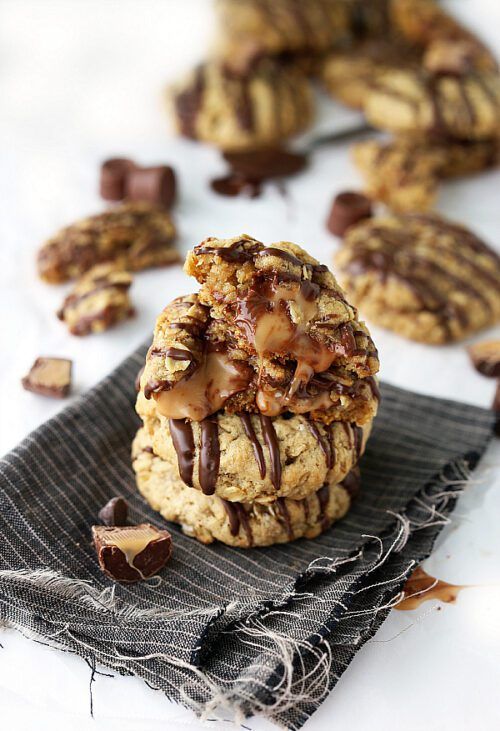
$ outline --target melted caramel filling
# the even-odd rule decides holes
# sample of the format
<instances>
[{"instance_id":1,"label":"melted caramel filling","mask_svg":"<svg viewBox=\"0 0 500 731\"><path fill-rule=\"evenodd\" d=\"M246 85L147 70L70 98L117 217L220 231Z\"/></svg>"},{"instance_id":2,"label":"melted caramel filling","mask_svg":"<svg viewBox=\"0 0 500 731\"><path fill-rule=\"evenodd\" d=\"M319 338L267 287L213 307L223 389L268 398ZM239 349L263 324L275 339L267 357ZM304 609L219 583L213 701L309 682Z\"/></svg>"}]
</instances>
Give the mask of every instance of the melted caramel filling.
<instances>
[{"instance_id":1,"label":"melted caramel filling","mask_svg":"<svg viewBox=\"0 0 500 731\"><path fill-rule=\"evenodd\" d=\"M109 535L104 534L101 539L103 545L109 545L117 547L124 555L128 565L139 573L143 579L145 578L140 570L134 564L135 559L151 542L159 537L157 532L149 527L136 527L133 531L129 528L121 530L116 529L109 533Z\"/></svg>"},{"instance_id":2,"label":"melted caramel filling","mask_svg":"<svg viewBox=\"0 0 500 731\"><path fill-rule=\"evenodd\" d=\"M295 283L291 286L280 284L251 293L249 298L239 303L238 322L261 358L266 354L288 354L298 362L290 387L284 392L259 387L256 396L257 405L262 413L269 416L276 416L283 411L301 385L307 384L313 375L327 370L338 356L338 352L333 351L310 336L307 332L310 323L317 315L317 299L314 292L311 298L301 284ZM321 408L328 408L332 402L327 392L317 396L301 400L299 413Z\"/></svg>"},{"instance_id":3,"label":"melted caramel filling","mask_svg":"<svg viewBox=\"0 0 500 731\"><path fill-rule=\"evenodd\" d=\"M170 419L179 419L186 418L196 421L200 421L219 410L230 396L246 388L250 382L251 374L248 368L242 364L237 364L229 359L226 354L219 352L209 352L205 357L202 363L189 378L181 380L170 390L153 394L156 401L159 413Z\"/></svg>"}]
</instances>

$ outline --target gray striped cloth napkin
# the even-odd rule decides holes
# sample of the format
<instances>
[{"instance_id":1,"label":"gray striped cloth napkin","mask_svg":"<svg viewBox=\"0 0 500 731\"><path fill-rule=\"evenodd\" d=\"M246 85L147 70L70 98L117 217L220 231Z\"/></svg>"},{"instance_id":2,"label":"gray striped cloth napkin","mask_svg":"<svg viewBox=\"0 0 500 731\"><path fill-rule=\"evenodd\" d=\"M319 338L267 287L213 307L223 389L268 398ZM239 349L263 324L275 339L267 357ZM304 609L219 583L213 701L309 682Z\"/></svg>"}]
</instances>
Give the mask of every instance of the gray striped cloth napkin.
<instances>
[{"instance_id":1,"label":"gray striped cloth napkin","mask_svg":"<svg viewBox=\"0 0 500 731\"><path fill-rule=\"evenodd\" d=\"M96 663L143 678L150 685L207 718L218 716L240 719L259 713L291 729L298 729L319 706L356 653L383 622L414 565L427 556L460 491L484 451L492 431L492 413L463 404L426 397L384 385L380 412L362 464L362 492L347 517L314 541L300 540L287 545L244 551L218 544L205 546L185 536L173 525L174 556L158 578L132 585L115 585L100 572L90 540L90 528L104 502L121 493L130 501L132 522L163 523L135 491L129 456L131 440L139 424L134 411L134 379L146 353L144 346L86 395L31 434L0 463L0 622L31 637L82 656L95 667Z\"/></svg>"}]
</instances>

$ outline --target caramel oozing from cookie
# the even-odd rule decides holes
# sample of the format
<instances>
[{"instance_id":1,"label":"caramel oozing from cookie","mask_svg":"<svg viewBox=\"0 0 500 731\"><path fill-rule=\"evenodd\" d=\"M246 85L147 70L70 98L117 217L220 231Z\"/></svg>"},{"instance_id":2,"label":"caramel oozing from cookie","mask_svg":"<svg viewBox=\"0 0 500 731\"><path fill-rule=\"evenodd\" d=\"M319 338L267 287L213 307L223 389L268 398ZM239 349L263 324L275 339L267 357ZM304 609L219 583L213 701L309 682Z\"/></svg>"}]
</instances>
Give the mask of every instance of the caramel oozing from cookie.
<instances>
[{"instance_id":1,"label":"caramel oozing from cookie","mask_svg":"<svg viewBox=\"0 0 500 731\"><path fill-rule=\"evenodd\" d=\"M168 418L173 419L189 418L195 421L200 421L222 408L226 400L232 395L246 388L250 381L251 375L250 369L243 365L230 360L224 352L209 352L191 376L178 382L170 389L153 394L156 401L159 413Z\"/></svg>"}]
</instances>

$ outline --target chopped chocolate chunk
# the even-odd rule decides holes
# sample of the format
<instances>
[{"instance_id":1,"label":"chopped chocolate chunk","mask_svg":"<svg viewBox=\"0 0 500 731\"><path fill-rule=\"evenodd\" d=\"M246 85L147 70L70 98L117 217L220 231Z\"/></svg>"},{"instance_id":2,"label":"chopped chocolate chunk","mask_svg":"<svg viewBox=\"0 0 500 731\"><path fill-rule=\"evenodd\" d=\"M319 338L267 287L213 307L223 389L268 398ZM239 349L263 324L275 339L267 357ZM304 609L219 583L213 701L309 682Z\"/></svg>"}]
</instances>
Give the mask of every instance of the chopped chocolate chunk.
<instances>
[{"instance_id":1,"label":"chopped chocolate chunk","mask_svg":"<svg viewBox=\"0 0 500 731\"><path fill-rule=\"evenodd\" d=\"M327 228L335 235L341 237L345 234L349 227L362 220L369 218L373 215L371 200L362 194L350 191L346 191L337 195L333 201L332 208L327 223Z\"/></svg>"},{"instance_id":2,"label":"chopped chocolate chunk","mask_svg":"<svg viewBox=\"0 0 500 731\"><path fill-rule=\"evenodd\" d=\"M468 348L469 355L473 365L480 374L489 377L500 378L500 341L485 341L476 344Z\"/></svg>"},{"instance_id":3,"label":"chopped chocolate chunk","mask_svg":"<svg viewBox=\"0 0 500 731\"><path fill-rule=\"evenodd\" d=\"M39 357L35 361L29 372L22 380L23 389L45 396L56 398L66 398L69 394L71 385L72 361L68 359L48 357Z\"/></svg>"},{"instance_id":4,"label":"chopped chocolate chunk","mask_svg":"<svg viewBox=\"0 0 500 731\"><path fill-rule=\"evenodd\" d=\"M128 172L125 183L125 196L128 201L146 201L153 204L161 205L168 209L172 208L176 195L176 179L174 171L170 166L162 165L163 166L146 167L142 168L137 166Z\"/></svg>"},{"instance_id":5,"label":"chopped chocolate chunk","mask_svg":"<svg viewBox=\"0 0 500 731\"><path fill-rule=\"evenodd\" d=\"M224 159L229 163L231 170L229 174L211 181L211 186L214 191L222 195L235 196L241 193L253 198L261 194L261 184L268 180L291 176L303 170L309 161L305 154L294 153L280 148L266 148L250 152L224 153Z\"/></svg>"},{"instance_id":6,"label":"chopped chocolate chunk","mask_svg":"<svg viewBox=\"0 0 500 731\"><path fill-rule=\"evenodd\" d=\"M65 299L62 306L58 312L58 318L66 323L70 332L74 335L83 336L95 332L101 332L134 315L134 311L129 298L129 291L132 281L131 275L112 264L101 264L95 266L78 280L73 290Z\"/></svg>"},{"instance_id":7,"label":"chopped chocolate chunk","mask_svg":"<svg viewBox=\"0 0 500 731\"><path fill-rule=\"evenodd\" d=\"M100 510L98 516L100 521L106 526L125 526L127 522L128 512L128 505L125 499L121 497L114 497L108 501L104 507Z\"/></svg>"},{"instance_id":8,"label":"chopped chocolate chunk","mask_svg":"<svg viewBox=\"0 0 500 731\"><path fill-rule=\"evenodd\" d=\"M290 176L302 171L307 165L308 159L305 154L296 153L280 148L267 148L250 152L224 153L224 157L233 171L248 178L264 180L272 178Z\"/></svg>"},{"instance_id":9,"label":"chopped chocolate chunk","mask_svg":"<svg viewBox=\"0 0 500 731\"><path fill-rule=\"evenodd\" d=\"M111 201L121 201L125 196L125 181L130 171L134 169L135 165L131 160L124 158L114 158L106 160L101 166L100 181L100 194L103 199Z\"/></svg>"},{"instance_id":10,"label":"chopped chocolate chunk","mask_svg":"<svg viewBox=\"0 0 500 731\"><path fill-rule=\"evenodd\" d=\"M131 582L149 578L163 568L171 555L172 549L172 541L170 533L165 530L160 530L149 524L140 524L136 526L120 527L92 526L92 535L100 566L104 573L114 580L121 582Z\"/></svg>"}]
</instances>

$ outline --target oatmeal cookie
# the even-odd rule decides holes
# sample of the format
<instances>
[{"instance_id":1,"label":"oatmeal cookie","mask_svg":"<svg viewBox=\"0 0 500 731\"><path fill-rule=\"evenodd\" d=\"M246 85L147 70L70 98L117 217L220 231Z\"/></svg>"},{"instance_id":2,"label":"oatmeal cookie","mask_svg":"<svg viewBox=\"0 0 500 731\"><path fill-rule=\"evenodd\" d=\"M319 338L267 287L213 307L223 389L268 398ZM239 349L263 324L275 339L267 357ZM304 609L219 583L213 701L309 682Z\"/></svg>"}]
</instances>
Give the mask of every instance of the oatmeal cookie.
<instances>
[{"instance_id":1,"label":"oatmeal cookie","mask_svg":"<svg viewBox=\"0 0 500 731\"><path fill-rule=\"evenodd\" d=\"M179 263L180 256L173 246L175 229L169 214L164 208L143 202L121 204L103 213L76 222L60 231L39 249L37 261L39 277L50 283L60 283L80 276L98 263L111 262L126 270L133 271Z\"/></svg>"},{"instance_id":2,"label":"oatmeal cookie","mask_svg":"<svg viewBox=\"0 0 500 731\"><path fill-rule=\"evenodd\" d=\"M426 48L432 53L432 45L443 43L461 44L465 43L469 46L470 67L478 70L493 71L497 69L497 62L491 51L470 31L449 14L434 0L390 0L390 8L391 22L394 29L411 42Z\"/></svg>"},{"instance_id":3,"label":"oatmeal cookie","mask_svg":"<svg viewBox=\"0 0 500 731\"><path fill-rule=\"evenodd\" d=\"M62 306L57 314L60 320L65 322L70 332L75 335L87 335L91 333L104 331L121 321L135 315L129 296L129 289L132 283L132 276L127 272L119 269L113 264L101 264L95 266L80 278L71 292L65 299Z\"/></svg>"},{"instance_id":4,"label":"oatmeal cookie","mask_svg":"<svg viewBox=\"0 0 500 731\"><path fill-rule=\"evenodd\" d=\"M500 319L500 257L471 231L436 215L410 214L369 220L350 228L336 259L339 276L350 297L363 311L367 318L406 337L426 343L437 344L458 340L495 323Z\"/></svg>"},{"instance_id":5,"label":"oatmeal cookie","mask_svg":"<svg viewBox=\"0 0 500 731\"><path fill-rule=\"evenodd\" d=\"M206 142L225 150L234 151L271 146L308 128L313 116L313 99L307 78L297 67L268 58L258 59L243 71L235 71L227 64L215 61L211 61L198 67L186 81L172 91L173 111L179 132L184 136Z\"/></svg>"},{"instance_id":6,"label":"oatmeal cookie","mask_svg":"<svg viewBox=\"0 0 500 731\"><path fill-rule=\"evenodd\" d=\"M400 69L401 67L418 68L421 62L421 53L416 49L394 37L382 37L333 49L324 56L318 70L318 75L327 91L333 96L348 106L363 109L367 96L371 91L373 85L380 74Z\"/></svg>"},{"instance_id":7,"label":"oatmeal cookie","mask_svg":"<svg viewBox=\"0 0 500 731\"><path fill-rule=\"evenodd\" d=\"M302 377L296 362L287 359L283 362L271 353L261 358L257 353L249 354L248 349L240 346L233 330L223 318L215 319L211 314L211 307L200 304L199 295L193 294L176 299L164 309L157 320L152 344L148 352L141 384L146 397L156 402L159 412L170 418L187 418L199 421L222 408L230 413L261 411L266 414L275 416L286 411L293 413L311 413L314 418L327 422L338 419L364 424L371 420L376 412L378 403L378 390L375 382L360 359L358 375L356 364L344 362L332 363L326 371L315 374L307 370L307 363L302 363ZM376 358L375 348L362 324L353 334L356 349L369 348L372 354L370 358ZM292 388L294 377L304 379L297 387ZM344 342L350 342L350 336L344 334Z\"/></svg>"},{"instance_id":8,"label":"oatmeal cookie","mask_svg":"<svg viewBox=\"0 0 500 731\"><path fill-rule=\"evenodd\" d=\"M353 148L353 159L365 178L366 191L369 196L384 203L396 212L425 212L435 204L441 179L471 174L497 165L499 148L497 140L466 141L452 140L436 142L408 137L401 137L389 141L369 140L358 143Z\"/></svg>"},{"instance_id":9,"label":"oatmeal cookie","mask_svg":"<svg viewBox=\"0 0 500 731\"><path fill-rule=\"evenodd\" d=\"M272 418L249 413L232 414L222 411L199 422L182 419L169 419L159 414L154 402L146 400L143 394L139 392L136 409L143 422L155 453L177 470L185 483L207 494L216 494L231 501L254 502L272 502L279 497L298 499L318 490L323 484L339 482L357 463L363 451L371 429L371 422L362 428L348 422L334 422L328 426L314 421L307 415L285 415Z\"/></svg>"},{"instance_id":10,"label":"oatmeal cookie","mask_svg":"<svg viewBox=\"0 0 500 731\"><path fill-rule=\"evenodd\" d=\"M405 68L379 74L366 96L364 111L369 122L378 128L400 134L429 135L439 138L452 138L468 140L490 139L498 136L500 107L500 76L496 73L471 72L460 74L449 73L433 74L420 70Z\"/></svg>"},{"instance_id":11,"label":"oatmeal cookie","mask_svg":"<svg viewBox=\"0 0 500 731\"><path fill-rule=\"evenodd\" d=\"M165 519L180 524L184 533L206 544L218 540L226 544L243 548L267 546L277 543L285 543L301 537L312 538L317 537L348 511L352 498L359 489L359 473L356 469L342 483L325 486L315 493L302 500L280 498L271 504L230 502L215 495L210 497L188 487L181 481L172 466L153 453L148 437L144 430L140 429L133 443L132 452L133 465L139 490L154 510L159 511Z\"/></svg>"}]
</instances>

